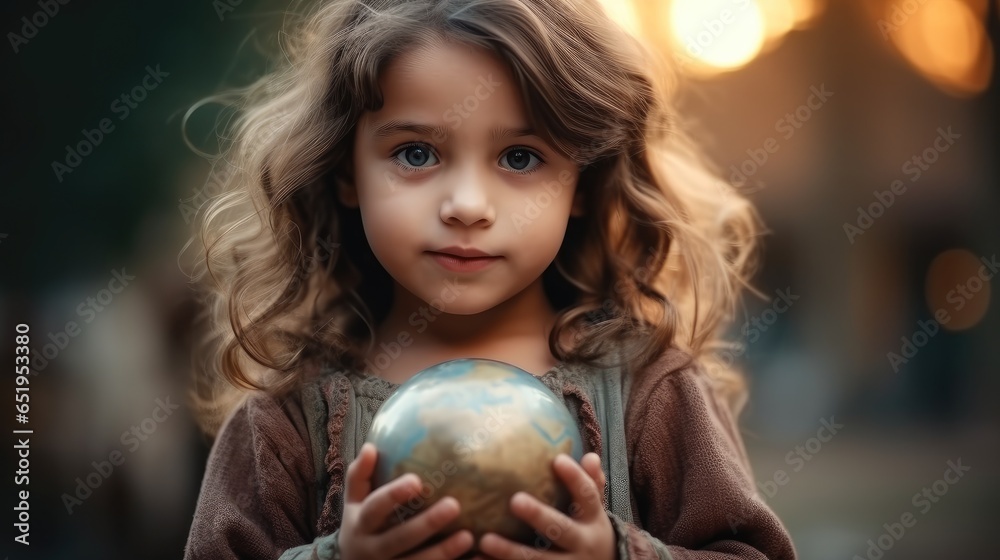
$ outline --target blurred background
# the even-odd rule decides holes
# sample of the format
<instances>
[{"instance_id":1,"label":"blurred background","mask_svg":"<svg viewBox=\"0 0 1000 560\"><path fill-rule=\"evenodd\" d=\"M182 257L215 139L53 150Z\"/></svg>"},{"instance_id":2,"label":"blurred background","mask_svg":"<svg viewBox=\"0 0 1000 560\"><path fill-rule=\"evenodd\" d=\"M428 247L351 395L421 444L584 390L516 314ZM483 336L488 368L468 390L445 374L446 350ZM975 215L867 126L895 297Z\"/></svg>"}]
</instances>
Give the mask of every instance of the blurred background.
<instances>
[{"instance_id":1,"label":"blurred background","mask_svg":"<svg viewBox=\"0 0 1000 560\"><path fill-rule=\"evenodd\" d=\"M684 71L681 110L698 124L702 142L725 178L749 191L769 227L763 269L755 283L767 298L750 298L730 334L742 345L727 356L747 371L752 395L741 421L761 494L787 525L803 559L993 557L992 529L1000 519L999 317L991 293L1000 264L997 53L1000 1L969 0L605 0L609 14ZM195 302L176 261L196 210L212 192L208 162L184 144L181 117L198 101L223 89L247 84L267 69L287 3L246 0L59 3L45 1L5 3L3 198L0 207L0 357L12 364L17 324L28 324L31 338L30 421L18 425L13 413L14 375L3 375L7 430L30 429L30 548L16 543L15 487L5 493L6 532L0 554L10 558L180 558L211 442L198 431L186 402L190 384L184 352ZM192 119L188 137L198 150L215 150L209 116ZM2 449L9 486L18 464L13 434Z\"/></svg>"}]
</instances>

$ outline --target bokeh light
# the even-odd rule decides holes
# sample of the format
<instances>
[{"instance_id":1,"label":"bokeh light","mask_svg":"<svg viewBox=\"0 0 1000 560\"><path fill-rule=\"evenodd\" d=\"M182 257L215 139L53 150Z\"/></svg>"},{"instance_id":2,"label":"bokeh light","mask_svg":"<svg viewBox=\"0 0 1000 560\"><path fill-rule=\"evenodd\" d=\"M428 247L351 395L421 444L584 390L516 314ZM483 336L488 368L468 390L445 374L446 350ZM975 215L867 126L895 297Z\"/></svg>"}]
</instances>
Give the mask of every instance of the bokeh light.
<instances>
[{"instance_id":1,"label":"bokeh light","mask_svg":"<svg viewBox=\"0 0 1000 560\"><path fill-rule=\"evenodd\" d=\"M763 48L766 32L765 17L756 1L734 2L730 0L674 0L670 6L668 23L669 35L679 53L689 58L694 64L695 70L730 70L742 67L752 60Z\"/></svg>"},{"instance_id":2,"label":"bokeh light","mask_svg":"<svg viewBox=\"0 0 1000 560\"><path fill-rule=\"evenodd\" d=\"M680 70L701 77L709 77L737 70L744 67L756 58L780 45L789 32L810 27L826 7L825 0L666 0L662 2L627 0L599 0L608 15L630 33L656 46L677 62Z\"/></svg>"},{"instance_id":3,"label":"bokeh light","mask_svg":"<svg viewBox=\"0 0 1000 560\"><path fill-rule=\"evenodd\" d=\"M891 40L905 60L923 76L949 94L963 96L982 92L989 83L992 70L993 51L984 26L985 6L984 2L961 0L928 0L922 3L915 0L895 0L886 4L885 11L879 24L883 36Z\"/></svg>"},{"instance_id":4,"label":"bokeh light","mask_svg":"<svg viewBox=\"0 0 1000 560\"><path fill-rule=\"evenodd\" d=\"M796 19L795 0L756 0L764 19L766 41L765 46L772 46L777 44L777 40L793 29L796 24Z\"/></svg>"},{"instance_id":5,"label":"bokeh light","mask_svg":"<svg viewBox=\"0 0 1000 560\"><path fill-rule=\"evenodd\" d=\"M631 0L599 0L605 12L628 32L634 36L642 36L643 32L641 21Z\"/></svg>"},{"instance_id":6,"label":"bokeh light","mask_svg":"<svg viewBox=\"0 0 1000 560\"><path fill-rule=\"evenodd\" d=\"M983 264L975 254L965 249L951 249L938 254L929 266L926 279L926 299L931 316L943 310L947 319L939 321L944 328L954 331L966 330L978 324L986 313L989 307L991 291L989 279L984 280L980 275Z\"/></svg>"},{"instance_id":7,"label":"bokeh light","mask_svg":"<svg viewBox=\"0 0 1000 560\"><path fill-rule=\"evenodd\" d=\"M794 14L795 25L795 29L803 29L809 26L823 13L825 6L825 0L789 0Z\"/></svg>"}]
</instances>

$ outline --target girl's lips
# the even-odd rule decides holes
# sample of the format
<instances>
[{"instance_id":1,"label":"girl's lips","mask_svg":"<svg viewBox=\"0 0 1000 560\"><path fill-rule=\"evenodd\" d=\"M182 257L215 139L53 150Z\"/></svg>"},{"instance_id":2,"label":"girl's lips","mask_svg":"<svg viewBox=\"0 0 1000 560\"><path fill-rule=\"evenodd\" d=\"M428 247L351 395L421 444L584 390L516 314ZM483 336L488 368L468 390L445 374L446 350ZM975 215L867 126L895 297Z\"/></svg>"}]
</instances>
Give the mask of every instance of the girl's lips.
<instances>
[{"instance_id":1,"label":"girl's lips","mask_svg":"<svg viewBox=\"0 0 1000 560\"><path fill-rule=\"evenodd\" d=\"M429 254L439 265L448 270L455 272L472 272L481 270L489 266L502 258L497 256L489 257L460 257L453 255L443 253L429 252Z\"/></svg>"}]
</instances>

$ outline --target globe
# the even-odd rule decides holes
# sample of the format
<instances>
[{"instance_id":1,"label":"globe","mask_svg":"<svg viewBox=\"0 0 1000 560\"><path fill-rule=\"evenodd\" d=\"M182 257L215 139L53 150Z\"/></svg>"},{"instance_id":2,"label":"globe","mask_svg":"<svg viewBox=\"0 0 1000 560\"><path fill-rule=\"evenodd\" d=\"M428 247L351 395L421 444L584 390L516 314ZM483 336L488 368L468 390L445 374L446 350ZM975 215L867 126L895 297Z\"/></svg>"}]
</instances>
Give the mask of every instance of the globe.
<instances>
[{"instance_id":1,"label":"globe","mask_svg":"<svg viewBox=\"0 0 1000 560\"><path fill-rule=\"evenodd\" d=\"M582 438L570 412L537 377L508 363L485 359L462 359L443 362L420 371L397 389L376 413L366 439L377 447L378 454L372 487L380 486L404 474L415 473L422 481L420 494L398 508L393 522L400 522L422 511L446 495L456 498L461 506L460 516L441 532L440 539L460 529L471 530L476 542L488 531L528 545L536 538L535 531L509 511L510 497L521 490L566 513L571 497L552 467L554 457L564 452L579 462L583 453Z\"/></svg>"}]
</instances>

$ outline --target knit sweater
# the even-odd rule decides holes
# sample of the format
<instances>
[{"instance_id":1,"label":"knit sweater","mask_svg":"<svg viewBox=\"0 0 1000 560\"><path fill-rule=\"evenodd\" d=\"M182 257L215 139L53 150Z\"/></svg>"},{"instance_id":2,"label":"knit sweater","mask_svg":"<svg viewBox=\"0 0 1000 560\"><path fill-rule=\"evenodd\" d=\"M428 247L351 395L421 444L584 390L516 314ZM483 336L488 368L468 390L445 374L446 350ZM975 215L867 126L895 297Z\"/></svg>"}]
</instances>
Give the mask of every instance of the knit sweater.
<instances>
[{"instance_id":1,"label":"knit sweater","mask_svg":"<svg viewBox=\"0 0 1000 560\"><path fill-rule=\"evenodd\" d=\"M584 451L602 454L602 467L620 464L624 473L609 477L604 502L616 534L618 556L621 560L672 559L678 560L795 559L793 544L780 521L756 493L750 468L734 416L715 394L704 371L685 354L672 348L641 372L622 374L627 404L620 426L610 425L610 442L602 432L601 414L605 398L599 372L584 366L559 365L538 378L571 410L584 440ZM263 393L250 397L229 416L213 444L185 552L185 559L340 559L338 544L346 469L363 442L376 410L400 386L379 378L344 370L328 370L300 391L280 400Z\"/></svg>"}]
</instances>

